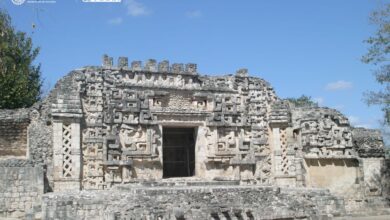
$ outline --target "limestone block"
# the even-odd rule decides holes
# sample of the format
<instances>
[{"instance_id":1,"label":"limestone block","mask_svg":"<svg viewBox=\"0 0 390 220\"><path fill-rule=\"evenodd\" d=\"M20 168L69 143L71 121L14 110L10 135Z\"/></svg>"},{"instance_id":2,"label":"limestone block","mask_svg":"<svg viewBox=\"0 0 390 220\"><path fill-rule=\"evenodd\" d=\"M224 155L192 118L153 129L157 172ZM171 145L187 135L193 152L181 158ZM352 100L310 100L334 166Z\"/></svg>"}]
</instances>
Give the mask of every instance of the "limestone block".
<instances>
[{"instance_id":1,"label":"limestone block","mask_svg":"<svg viewBox=\"0 0 390 220\"><path fill-rule=\"evenodd\" d=\"M159 61L158 68L158 72L164 73L169 72L169 61L165 60L160 62Z\"/></svg>"},{"instance_id":2,"label":"limestone block","mask_svg":"<svg viewBox=\"0 0 390 220\"><path fill-rule=\"evenodd\" d=\"M181 73L183 70L183 64L181 63L174 63L173 65L172 63L171 71L174 73Z\"/></svg>"},{"instance_id":3,"label":"limestone block","mask_svg":"<svg viewBox=\"0 0 390 220\"><path fill-rule=\"evenodd\" d=\"M145 65L144 70L152 72L157 72L157 64L156 60L152 59L151 59L147 60L147 61Z\"/></svg>"},{"instance_id":4,"label":"limestone block","mask_svg":"<svg viewBox=\"0 0 390 220\"><path fill-rule=\"evenodd\" d=\"M185 72L193 74L196 74L197 72L197 65L193 63L189 63L185 65Z\"/></svg>"},{"instance_id":5,"label":"limestone block","mask_svg":"<svg viewBox=\"0 0 390 220\"><path fill-rule=\"evenodd\" d=\"M103 58L103 67L105 67L109 68L113 66L113 58L108 56L109 55L104 55Z\"/></svg>"},{"instance_id":6,"label":"limestone block","mask_svg":"<svg viewBox=\"0 0 390 220\"><path fill-rule=\"evenodd\" d=\"M124 68L124 69L128 68L128 58L126 57L119 57L118 60L118 67L120 68Z\"/></svg>"},{"instance_id":7,"label":"limestone block","mask_svg":"<svg viewBox=\"0 0 390 220\"><path fill-rule=\"evenodd\" d=\"M142 62L140 61L133 61L131 64L131 70L134 71L141 71L142 69Z\"/></svg>"}]
</instances>

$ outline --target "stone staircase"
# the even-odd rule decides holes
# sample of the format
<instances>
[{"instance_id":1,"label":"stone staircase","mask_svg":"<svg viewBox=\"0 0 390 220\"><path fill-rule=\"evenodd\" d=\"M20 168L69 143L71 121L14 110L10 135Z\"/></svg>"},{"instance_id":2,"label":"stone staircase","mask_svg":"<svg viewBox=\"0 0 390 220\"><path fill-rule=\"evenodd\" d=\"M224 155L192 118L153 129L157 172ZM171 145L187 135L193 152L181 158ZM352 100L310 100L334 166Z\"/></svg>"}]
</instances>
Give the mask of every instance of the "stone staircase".
<instances>
[{"instance_id":1,"label":"stone staircase","mask_svg":"<svg viewBox=\"0 0 390 220\"><path fill-rule=\"evenodd\" d=\"M50 193L44 195L42 213L44 219L152 219L231 219L329 219L333 216L340 216L345 215L344 199L330 195L329 190L319 189L289 188L283 188L271 186L247 185L241 185L236 181L217 181L173 180L133 182L129 184L119 185L109 190L84 191L78 192Z\"/></svg>"}]
</instances>

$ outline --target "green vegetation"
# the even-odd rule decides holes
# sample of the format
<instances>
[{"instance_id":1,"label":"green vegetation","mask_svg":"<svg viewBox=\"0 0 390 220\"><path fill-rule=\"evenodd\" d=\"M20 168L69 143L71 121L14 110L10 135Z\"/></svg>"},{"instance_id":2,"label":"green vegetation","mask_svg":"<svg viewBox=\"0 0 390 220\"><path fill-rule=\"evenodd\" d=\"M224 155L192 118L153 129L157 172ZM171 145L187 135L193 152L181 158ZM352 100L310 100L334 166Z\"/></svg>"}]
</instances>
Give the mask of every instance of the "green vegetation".
<instances>
[{"instance_id":1,"label":"green vegetation","mask_svg":"<svg viewBox=\"0 0 390 220\"><path fill-rule=\"evenodd\" d=\"M374 35L365 41L369 45L368 52L362 58L362 62L378 66L374 72L375 77L378 83L382 84L382 89L379 91L370 91L365 94L365 99L368 105L381 105L384 113L385 124L390 125L390 59L389 55L390 51L390 4L385 4L382 8L378 10L373 12L370 17L371 23L376 26L377 29Z\"/></svg>"},{"instance_id":2,"label":"green vegetation","mask_svg":"<svg viewBox=\"0 0 390 220\"><path fill-rule=\"evenodd\" d=\"M295 105L293 106L300 107L309 107L309 106L313 107L317 107L318 105L318 103L312 100L313 99L309 96L303 95L298 98L286 98L285 100L290 102L291 103Z\"/></svg>"},{"instance_id":3,"label":"green vegetation","mask_svg":"<svg viewBox=\"0 0 390 220\"><path fill-rule=\"evenodd\" d=\"M24 32L16 31L12 25L10 16L4 11L0 11L0 108L7 108L11 109L15 108L28 107L32 105L37 101L40 100L42 83L40 69L40 65L34 65L33 63L39 52L39 48L33 48L32 41Z\"/></svg>"}]
</instances>

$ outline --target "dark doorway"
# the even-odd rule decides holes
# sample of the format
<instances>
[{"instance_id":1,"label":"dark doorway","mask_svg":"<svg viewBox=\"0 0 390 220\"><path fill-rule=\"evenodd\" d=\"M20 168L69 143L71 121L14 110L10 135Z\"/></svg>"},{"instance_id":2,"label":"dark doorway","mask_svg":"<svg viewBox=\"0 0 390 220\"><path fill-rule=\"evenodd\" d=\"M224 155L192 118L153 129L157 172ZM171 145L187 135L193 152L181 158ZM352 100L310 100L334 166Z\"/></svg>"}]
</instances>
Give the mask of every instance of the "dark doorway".
<instances>
[{"instance_id":1,"label":"dark doorway","mask_svg":"<svg viewBox=\"0 0 390 220\"><path fill-rule=\"evenodd\" d=\"M163 178L176 177L186 177L194 175L195 161L195 128L176 128L164 127L163 130Z\"/></svg>"}]
</instances>

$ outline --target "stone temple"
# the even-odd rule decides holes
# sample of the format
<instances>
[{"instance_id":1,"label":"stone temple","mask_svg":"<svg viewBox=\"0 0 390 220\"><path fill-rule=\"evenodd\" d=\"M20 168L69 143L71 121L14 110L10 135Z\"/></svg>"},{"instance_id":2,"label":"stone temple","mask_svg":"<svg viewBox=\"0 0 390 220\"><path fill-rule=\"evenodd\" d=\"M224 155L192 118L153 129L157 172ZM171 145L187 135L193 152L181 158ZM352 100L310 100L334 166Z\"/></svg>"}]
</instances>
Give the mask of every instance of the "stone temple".
<instances>
[{"instance_id":1,"label":"stone temple","mask_svg":"<svg viewBox=\"0 0 390 220\"><path fill-rule=\"evenodd\" d=\"M346 117L336 110L322 107L298 107L277 97L272 87L262 79L250 76L246 69L240 69L234 74L222 76L208 76L198 74L196 64L171 64L167 61L148 60L145 64L135 61L128 65L128 58L121 57L115 67L112 58L104 55L102 67L90 66L74 70L60 80L46 98L29 109L0 110L0 218L41 219L181 219L331 219L338 216L389 214L390 161L385 159L383 139L379 131L352 127Z\"/></svg>"}]
</instances>

